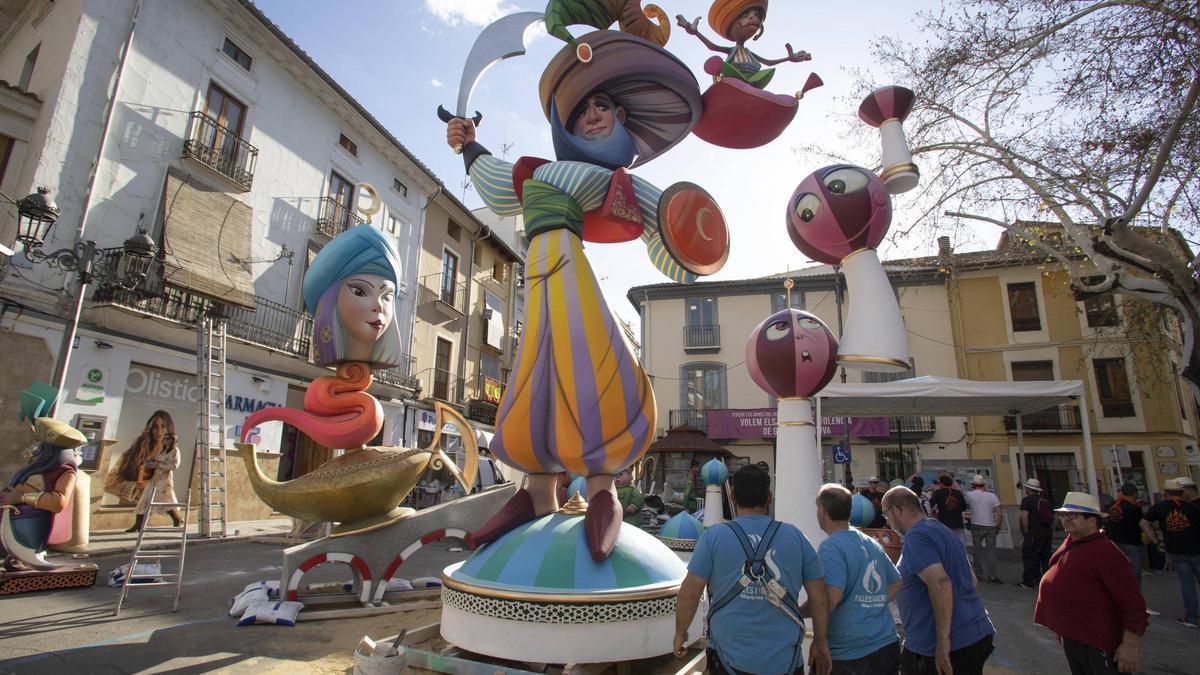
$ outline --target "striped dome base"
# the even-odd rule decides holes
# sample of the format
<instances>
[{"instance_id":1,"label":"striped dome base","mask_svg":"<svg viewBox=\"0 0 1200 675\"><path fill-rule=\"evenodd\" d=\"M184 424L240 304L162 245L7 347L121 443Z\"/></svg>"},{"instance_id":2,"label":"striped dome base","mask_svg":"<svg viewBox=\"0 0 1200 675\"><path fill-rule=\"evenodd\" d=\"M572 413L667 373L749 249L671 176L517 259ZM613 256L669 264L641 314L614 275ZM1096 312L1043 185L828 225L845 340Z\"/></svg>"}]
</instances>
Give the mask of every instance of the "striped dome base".
<instances>
[{"instance_id":1,"label":"striped dome base","mask_svg":"<svg viewBox=\"0 0 1200 675\"><path fill-rule=\"evenodd\" d=\"M653 536L624 523L612 556L598 564L591 559L585 539L582 516L556 513L526 523L473 553L468 559L443 570L442 637L463 649L499 658L546 663L599 663L649 658L669 652L674 632L676 594L687 569L677 556ZM689 634L698 636L700 616Z\"/></svg>"}]
</instances>

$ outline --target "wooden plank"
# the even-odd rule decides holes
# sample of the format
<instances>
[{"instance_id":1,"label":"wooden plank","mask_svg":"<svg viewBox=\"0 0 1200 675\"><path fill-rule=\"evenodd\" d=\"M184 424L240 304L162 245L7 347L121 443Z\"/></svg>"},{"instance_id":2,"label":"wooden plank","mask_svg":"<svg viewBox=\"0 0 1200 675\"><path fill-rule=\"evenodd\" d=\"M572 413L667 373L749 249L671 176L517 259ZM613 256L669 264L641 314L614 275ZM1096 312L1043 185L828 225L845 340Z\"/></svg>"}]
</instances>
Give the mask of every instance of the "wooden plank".
<instances>
[{"instance_id":1,"label":"wooden plank","mask_svg":"<svg viewBox=\"0 0 1200 675\"><path fill-rule=\"evenodd\" d=\"M354 607L331 609L323 609L312 611L306 609L300 612L297 617L297 621L307 621L331 619L354 618L401 612L438 608L442 605L440 601L426 601L374 607Z\"/></svg>"}]
</instances>

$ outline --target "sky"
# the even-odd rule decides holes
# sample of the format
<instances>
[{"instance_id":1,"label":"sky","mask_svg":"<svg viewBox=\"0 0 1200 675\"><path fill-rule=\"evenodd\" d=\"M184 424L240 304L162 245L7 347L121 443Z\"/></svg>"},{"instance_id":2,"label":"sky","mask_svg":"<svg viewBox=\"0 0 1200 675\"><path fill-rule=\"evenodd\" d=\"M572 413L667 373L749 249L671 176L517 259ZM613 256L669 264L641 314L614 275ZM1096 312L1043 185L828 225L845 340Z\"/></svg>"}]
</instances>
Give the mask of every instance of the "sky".
<instances>
[{"instance_id":1,"label":"sky","mask_svg":"<svg viewBox=\"0 0 1200 675\"><path fill-rule=\"evenodd\" d=\"M710 145L693 136L635 171L661 189L683 180L703 186L720 204L731 233L731 253L725 268L708 279L722 280L760 277L814 264L794 247L786 232L785 215L791 193L807 174L829 163L798 148L815 144L869 167L879 163L879 142L851 144L842 138L856 120L858 101L849 97L855 73L867 73L876 86L905 83L887 81L869 56L871 38L889 34L917 44L930 39L916 29L916 11L940 7L940 0L825 2L776 0L768 10L763 37L751 47L766 59L785 56L785 43L813 54L811 62L780 64L768 89L779 94L798 91L811 71L820 74L826 85L805 95L795 119L780 137L764 148L733 150ZM494 19L515 11L543 11L546 0L349 0L333 3L322 0L256 0L256 4L325 70L374 115L472 209L483 205L472 189L463 189L465 173L461 159L445 145L445 127L435 116L438 104L453 110L465 58L480 30ZM473 93L469 108L484 114L477 139L495 154L513 161L522 156L553 158L549 132L536 89L543 69L565 43L542 33L530 41L527 55L503 61L486 72ZM620 317L637 325L638 315L625 297L629 287L668 281L650 265L641 242L611 245L588 244L587 253L609 303ZM712 81L700 68L712 53L674 24L667 49L693 68L703 90ZM671 16L701 17L700 29L715 42L726 43L707 26L709 0L663 0L657 3ZM936 254L936 241L909 239L880 246L883 259ZM1000 233L995 230L972 242L955 241L959 250L987 247ZM893 230L903 224L906 195L897 195ZM577 36L591 28L578 26L570 28Z\"/></svg>"}]
</instances>

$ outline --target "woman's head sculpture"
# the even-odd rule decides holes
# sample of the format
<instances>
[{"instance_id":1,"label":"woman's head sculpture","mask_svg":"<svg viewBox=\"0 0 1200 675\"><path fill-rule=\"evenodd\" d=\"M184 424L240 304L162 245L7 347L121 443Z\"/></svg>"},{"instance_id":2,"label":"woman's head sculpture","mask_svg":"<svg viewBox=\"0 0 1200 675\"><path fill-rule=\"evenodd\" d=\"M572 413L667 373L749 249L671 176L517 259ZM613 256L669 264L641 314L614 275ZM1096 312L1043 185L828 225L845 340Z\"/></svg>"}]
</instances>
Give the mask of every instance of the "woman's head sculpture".
<instances>
[{"instance_id":1,"label":"woman's head sculpture","mask_svg":"<svg viewBox=\"0 0 1200 675\"><path fill-rule=\"evenodd\" d=\"M335 238L317 254L304 277L303 290L305 305L314 316L313 337L316 347L318 365L330 365L348 362L364 362L379 370L401 365L402 349L398 324L395 320L394 298L400 274L399 257L391 243L381 232L369 225L360 225L347 230Z\"/></svg>"}]
</instances>

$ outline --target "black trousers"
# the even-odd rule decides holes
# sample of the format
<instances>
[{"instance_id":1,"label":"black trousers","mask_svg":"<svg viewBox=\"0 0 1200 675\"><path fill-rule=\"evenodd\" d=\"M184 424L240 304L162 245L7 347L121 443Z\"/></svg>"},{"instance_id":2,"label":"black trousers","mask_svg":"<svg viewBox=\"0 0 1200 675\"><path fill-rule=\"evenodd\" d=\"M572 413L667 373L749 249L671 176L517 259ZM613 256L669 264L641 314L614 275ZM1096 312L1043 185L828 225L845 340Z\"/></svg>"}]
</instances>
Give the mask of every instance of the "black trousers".
<instances>
[{"instance_id":1,"label":"black trousers","mask_svg":"<svg viewBox=\"0 0 1200 675\"><path fill-rule=\"evenodd\" d=\"M1030 586L1037 587L1043 575L1049 569L1049 561L1052 551L1052 535L1049 531L1042 533L1025 535L1022 545L1023 577L1023 583Z\"/></svg>"},{"instance_id":2,"label":"black trousers","mask_svg":"<svg viewBox=\"0 0 1200 675\"><path fill-rule=\"evenodd\" d=\"M1072 675L1126 675L1123 671L1119 671L1114 654L1102 651L1089 645L1069 639L1062 638L1063 648Z\"/></svg>"},{"instance_id":3,"label":"black trousers","mask_svg":"<svg viewBox=\"0 0 1200 675\"><path fill-rule=\"evenodd\" d=\"M900 671L901 648L899 641L897 641L861 658L843 661L833 660L831 675L897 675Z\"/></svg>"},{"instance_id":4,"label":"black trousers","mask_svg":"<svg viewBox=\"0 0 1200 675\"><path fill-rule=\"evenodd\" d=\"M985 662L994 649L993 640L994 635L989 635L975 643L954 651L950 653L951 662L955 675L982 675ZM904 648L901 654L900 665L900 671L902 675L937 675L936 656L923 656Z\"/></svg>"}]
</instances>

